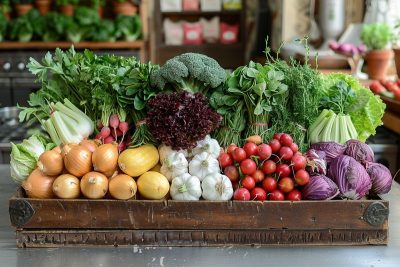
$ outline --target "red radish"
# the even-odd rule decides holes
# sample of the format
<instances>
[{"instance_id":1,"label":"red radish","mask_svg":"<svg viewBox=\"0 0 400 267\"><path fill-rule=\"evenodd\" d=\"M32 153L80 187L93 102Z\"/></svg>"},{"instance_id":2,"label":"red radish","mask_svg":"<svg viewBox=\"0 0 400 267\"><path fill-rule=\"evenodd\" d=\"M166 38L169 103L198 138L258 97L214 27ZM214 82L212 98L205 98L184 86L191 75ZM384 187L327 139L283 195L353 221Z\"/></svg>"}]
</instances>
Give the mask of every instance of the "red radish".
<instances>
[{"instance_id":1,"label":"red radish","mask_svg":"<svg viewBox=\"0 0 400 267\"><path fill-rule=\"evenodd\" d=\"M292 161L293 169L296 171L303 169L305 169L307 162L306 158L303 156L299 155L295 155L292 157Z\"/></svg>"},{"instance_id":2,"label":"red radish","mask_svg":"<svg viewBox=\"0 0 400 267\"><path fill-rule=\"evenodd\" d=\"M120 122L119 119L118 115L116 114L112 114L109 118L109 122L110 128L111 126L114 130L115 135L113 136L117 136L116 131L118 127Z\"/></svg>"},{"instance_id":3,"label":"red radish","mask_svg":"<svg viewBox=\"0 0 400 267\"><path fill-rule=\"evenodd\" d=\"M114 142L115 140L113 136L109 136L105 138L103 143L106 144Z\"/></svg>"},{"instance_id":4,"label":"red radish","mask_svg":"<svg viewBox=\"0 0 400 267\"><path fill-rule=\"evenodd\" d=\"M109 127L106 126L102 128L100 132L101 137L104 138L108 138L106 137L110 136L111 131Z\"/></svg>"},{"instance_id":5,"label":"red radish","mask_svg":"<svg viewBox=\"0 0 400 267\"><path fill-rule=\"evenodd\" d=\"M233 151L237 148L237 145L235 144L230 144L227 149L227 153L232 155Z\"/></svg>"},{"instance_id":6,"label":"red radish","mask_svg":"<svg viewBox=\"0 0 400 267\"><path fill-rule=\"evenodd\" d=\"M239 172L237 168L235 166L231 165L232 166L227 166L224 170L224 174L233 182L238 181L239 177Z\"/></svg>"},{"instance_id":7,"label":"red radish","mask_svg":"<svg viewBox=\"0 0 400 267\"><path fill-rule=\"evenodd\" d=\"M97 129L100 130L104 127L104 126L101 120L100 119L97 123Z\"/></svg>"},{"instance_id":8,"label":"red radish","mask_svg":"<svg viewBox=\"0 0 400 267\"><path fill-rule=\"evenodd\" d=\"M239 188L237 189L236 189L233 196L234 198L234 200L241 201L249 201L250 199L250 193L248 189L244 188Z\"/></svg>"},{"instance_id":9,"label":"red radish","mask_svg":"<svg viewBox=\"0 0 400 267\"><path fill-rule=\"evenodd\" d=\"M295 201L300 201L302 199L302 195L300 191L297 189L293 189L293 190L289 192L286 196L287 201L288 200Z\"/></svg>"},{"instance_id":10,"label":"red radish","mask_svg":"<svg viewBox=\"0 0 400 267\"><path fill-rule=\"evenodd\" d=\"M290 147L292 145L293 141L292 137L289 134L283 133L280 138L279 140L282 146L285 146Z\"/></svg>"},{"instance_id":11,"label":"red radish","mask_svg":"<svg viewBox=\"0 0 400 267\"><path fill-rule=\"evenodd\" d=\"M121 141L118 145L118 151L121 152L125 150L127 145L126 141Z\"/></svg>"},{"instance_id":12,"label":"red radish","mask_svg":"<svg viewBox=\"0 0 400 267\"><path fill-rule=\"evenodd\" d=\"M114 130L116 131L111 132L111 135L114 137L119 137L123 135L122 131L119 129Z\"/></svg>"},{"instance_id":13,"label":"red radish","mask_svg":"<svg viewBox=\"0 0 400 267\"><path fill-rule=\"evenodd\" d=\"M243 174L247 175L251 175L256 171L257 167L256 163L253 160L249 159L244 159L240 164L240 168Z\"/></svg>"},{"instance_id":14,"label":"red radish","mask_svg":"<svg viewBox=\"0 0 400 267\"><path fill-rule=\"evenodd\" d=\"M233 161L231 156L227 153L224 152L220 154L218 160L219 158L219 162L222 169L223 169L228 166L231 165L233 165Z\"/></svg>"},{"instance_id":15,"label":"red radish","mask_svg":"<svg viewBox=\"0 0 400 267\"><path fill-rule=\"evenodd\" d=\"M256 184L254 179L250 176L248 176L244 177L241 181L241 185L245 188L249 190L251 190L255 187L255 183Z\"/></svg>"},{"instance_id":16,"label":"red radish","mask_svg":"<svg viewBox=\"0 0 400 267\"><path fill-rule=\"evenodd\" d=\"M298 145L295 143L291 143L293 144L289 146L290 148L293 152L293 153L297 153L298 151Z\"/></svg>"},{"instance_id":17,"label":"red radish","mask_svg":"<svg viewBox=\"0 0 400 267\"><path fill-rule=\"evenodd\" d=\"M271 155L272 154L272 150L270 146L267 144L260 144L257 148L257 154L259 157L261 161L268 159Z\"/></svg>"},{"instance_id":18,"label":"red radish","mask_svg":"<svg viewBox=\"0 0 400 267\"><path fill-rule=\"evenodd\" d=\"M276 167L276 172L279 177L287 177L291 175L291 171L290 167L286 164L278 164Z\"/></svg>"},{"instance_id":19,"label":"red radish","mask_svg":"<svg viewBox=\"0 0 400 267\"><path fill-rule=\"evenodd\" d=\"M247 142L243 147L244 151L245 150L247 158L248 157L249 157L253 155L257 155L257 145L255 143L251 142Z\"/></svg>"},{"instance_id":20,"label":"red radish","mask_svg":"<svg viewBox=\"0 0 400 267\"><path fill-rule=\"evenodd\" d=\"M265 201L267 199L267 195L265 191L265 190L260 187L257 187L252 190L251 191L251 199L254 200L261 201Z\"/></svg>"},{"instance_id":21,"label":"red radish","mask_svg":"<svg viewBox=\"0 0 400 267\"><path fill-rule=\"evenodd\" d=\"M273 135L273 139L275 139L279 141L281 136L284 134L282 133L276 133Z\"/></svg>"},{"instance_id":22,"label":"red radish","mask_svg":"<svg viewBox=\"0 0 400 267\"><path fill-rule=\"evenodd\" d=\"M246 159L247 156L245 150L242 148L238 147L233 150L232 155L233 159L237 162L240 162Z\"/></svg>"},{"instance_id":23,"label":"red radish","mask_svg":"<svg viewBox=\"0 0 400 267\"><path fill-rule=\"evenodd\" d=\"M126 122L120 122L118 126L119 130L122 132L122 139L124 139L126 133L128 132L129 128L129 124Z\"/></svg>"},{"instance_id":24,"label":"red radish","mask_svg":"<svg viewBox=\"0 0 400 267\"><path fill-rule=\"evenodd\" d=\"M297 184L301 186L303 186L309 183L310 177L307 171L306 171L302 169L300 170L299 170L295 173L294 178Z\"/></svg>"},{"instance_id":25,"label":"red radish","mask_svg":"<svg viewBox=\"0 0 400 267\"><path fill-rule=\"evenodd\" d=\"M237 181L236 181L232 182L232 184L233 190L237 190L239 187L239 182Z\"/></svg>"},{"instance_id":26,"label":"red radish","mask_svg":"<svg viewBox=\"0 0 400 267\"><path fill-rule=\"evenodd\" d=\"M264 162L262 166L262 169L265 175L266 173L267 175L275 173L276 169L276 167L277 167L275 162L271 160L268 160Z\"/></svg>"},{"instance_id":27,"label":"red radish","mask_svg":"<svg viewBox=\"0 0 400 267\"><path fill-rule=\"evenodd\" d=\"M103 140L103 139L100 132L96 134L95 139L99 140Z\"/></svg>"},{"instance_id":28,"label":"red radish","mask_svg":"<svg viewBox=\"0 0 400 267\"><path fill-rule=\"evenodd\" d=\"M285 200L285 196L284 195L280 190L277 189L275 190L269 194L269 200L274 201L281 201Z\"/></svg>"},{"instance_id":29,"label":"red radish","mask_svg":"<svg viewBox=\"0 0 400 267\"><path fill-rule=\"evenodd\" d=\"M375 81L371 83L369 87L372 92L376 94L380 94L387 91L385 87L380 83L377 81Z\"/></svg>"},{"instance_id":30,"label":"red radish","mask_svg":"<svg viewBox=\"0 0 400 267\"><path fill-rule=\"evenodd\" d=\"M279 188L282 192L287 193L293 190L294 186L294 183L292 178L288 177L284 177L279 180L278 185Z\"/></svg>"},{"instance_id":31,"label":"red radish","mask_svg":"<svg viewBox=\"0 0 400 267\"><path fill-rule=\"evenodd\" d=\"M277 189L278 184L275 178L268 176L270 177L267 177L263 180L262 185L263 189L268 192L272 192Z\"/></svg>"},{"instance_id":32,"label":"red radish","mask_svg":"<svg viewBox=\"0 0 400 267\"><path fill-rule=\"evenodd\" d=\"M287 146L283 146L279 151L279 155L281 159L285 160L289 160L291 159L293 155L293 151L288 147Z\"/></svg>"},{"instance_id":33,"label":"red radish","mask_svg":"<svg viewBox=\"0 0 400 267\"><path fill-rule=\"evenodd\" d=\"M258 183L263 181L265 176L263 172L260 170L256 170L251 176L253 177L256 183Z\"/></svg>"},{"instance_id":34,"label":"red radish","mask_svg":"<svg viewBox=\"0 0 400 267\"><path fill-rule=\"evenodd\" d=\"M269 145L271 148L273 153L278 153L279 149L280 151L281 145L280 143L279 140L276 139L272 139L269 143Z\"/></svg>"}]
</instances>

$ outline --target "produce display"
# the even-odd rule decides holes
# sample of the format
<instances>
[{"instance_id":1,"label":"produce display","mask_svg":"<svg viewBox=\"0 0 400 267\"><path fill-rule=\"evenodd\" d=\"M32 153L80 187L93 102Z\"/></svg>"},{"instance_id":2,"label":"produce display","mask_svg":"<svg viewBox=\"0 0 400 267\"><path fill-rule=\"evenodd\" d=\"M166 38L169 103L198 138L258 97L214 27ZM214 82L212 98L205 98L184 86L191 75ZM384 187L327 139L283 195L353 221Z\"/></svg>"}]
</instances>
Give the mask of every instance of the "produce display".
<instances>
[{"instance_id":1,"label":"produce display","mask_svg":"<svg viewBox=\"0 0 400 267\"><path fill-rule=\"evenodd\" d=\"M378 95L380 95L400 101L400 80L394 81L381 80L379 81L373 81L370 85L369 87L372 92Z\"/></svg>"},{"instance_id":2,"label":"produce display","mask_svg":"<svg viewBox=\"0 0 400 267\"><path fill-rule=\"evenodd\" d=\"M252 62L229 73L213 59L201 54L185 53L169 60L162 66L139 62L135 59L108 55L97 56L89 50L79 54L72 48L67 51L57 49L54 55L48 53L40 64L32 58L28 67L41 84L41 89L31 94L27 107L21 107L20 121L40 122L46 133L35 135L19 144L12 144L10 168L12 178L24 188L27 196L34 198L86 198L90 199L111 198L122 200L132 199L202 201L284 201L346 199L359 199L389 192L392 181L390 171L383 165L375 163L372 149L364 142L381 123L385 105L380 99L351 76L343 74L323 75L307 64L303 65L293 60L289 63L271 56L267 50L267 62L263 64Z\"/></svg>"}]
</instances>

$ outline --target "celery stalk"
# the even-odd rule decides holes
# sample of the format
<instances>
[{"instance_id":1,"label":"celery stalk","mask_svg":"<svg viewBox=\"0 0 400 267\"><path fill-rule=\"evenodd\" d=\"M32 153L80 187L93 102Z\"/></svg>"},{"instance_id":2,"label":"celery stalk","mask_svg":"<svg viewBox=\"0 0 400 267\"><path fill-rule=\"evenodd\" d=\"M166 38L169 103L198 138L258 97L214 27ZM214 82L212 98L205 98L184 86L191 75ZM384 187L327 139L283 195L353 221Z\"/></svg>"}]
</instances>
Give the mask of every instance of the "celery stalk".
<instances>
[{"instance_id":1,"label":"celery stalk","mask_svg":"<svg viewBox=\"0 0 400 267\"><path fill-rule=\"evenodd\" d=\"M330 141L333 141L339 143L340 137L340 126L341 128L339 117L341 115L337 115L333 123L332 128L330 135Z\"/></svg>"},{"instance_id":2,"label":"celery stalk","mask_svg":"<svg viewBox=\"0 0 400 267\"><path fill-rule=\"evenodd\" d=\"M325 128L327 123L328 123L331 115L329 115L329 117L322 118L324 119L316 126L312 132L310 132L310 142L311 144L320 142L320 135Z\"/></svg>"},{"instance_id":3,"label":"celery stalk","mask_svg":"<svg viewBox=\"0 0 400 267\"><path fill-rule=\"evenodd\" d=\"M323 121L324 121L324 119L330 115L330 111L326 109L324 109L313 123L314 124L310 125L309 129L309 133L313 132L318 125Z\"/></svg>"},{"instance_id":4,"label":"celery stalk","mask_svg":"<svg viewBox=\"0 0 400 267\"><path fill-rule=\"evenodd\" d=\"M46 121L42 122L42 124L45 129L50 136L50 137L52 140L57 146L61 144L61 141L55 128L53 124L52 123L51 119L47 119Z\"/></svg>"},{"instance_id":5,"label":"celery stalk","mask_svg":"<svg viewBox=\"0 0 400 267\"><path fill-rule=\"evenodd\" d=\"M325 128L324 128L319 137L320 141L325 142L331 141L330 138L330 136L332 129L333 124L337 116L334 112L332 116L331 116L326 124Z\"/></svg>"},{"instance_id":6,"label":"celery stalk","mask_svg":"<svg viewBox=\"0 0 400 267\"><path fill-rule=\"evenodd\" d=\"M340 138L339 143L343 144L347 141L351 139L348 130L348 124L345 115L340 115L340 122L341 126L340 131Z\"/></svg>"},{"instance_id":7,"label":"celery stalk","mask_svg":"<svg viewBox=\"0 0 400 267\"><path fill-rule=\"evenodd\" d=\"M82 139L78 136L76 136L72 133L71 133L69 128L65 123L59 111L54 111L51 117L51 120L60 137L61 141L65 144L72 143L79 143Z\"/></svg>"},{"instance_id":8,"label":"celery stalk","mask_svg":"<svg viewBox=\"0 0 400 267\"><path fill-rule=\"evenodd\" d=\"M349 133L351 139L357 139L358 135L358 134L355 128L350 116L348 115L346 115L347 124Z\"/></svg>"}]
</instances>

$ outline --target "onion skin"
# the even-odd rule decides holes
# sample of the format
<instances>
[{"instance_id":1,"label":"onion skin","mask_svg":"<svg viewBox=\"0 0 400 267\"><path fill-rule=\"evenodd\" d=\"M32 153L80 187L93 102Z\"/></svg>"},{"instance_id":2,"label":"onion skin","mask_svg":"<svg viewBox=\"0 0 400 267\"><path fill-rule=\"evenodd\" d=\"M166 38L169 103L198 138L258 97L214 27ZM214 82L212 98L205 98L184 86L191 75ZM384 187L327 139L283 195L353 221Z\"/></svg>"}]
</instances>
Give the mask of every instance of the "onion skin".
<instances>
[{"instance_id":1,"label":"onion skin","mask_svg":"<svg viewBox=\"0 0 400 267\"><path fill-rule=\"evenodd\" d=\"M52 185L55 179L55 177L48 176L43 174L37 167L28 177L22 184L22 186L24 189L28 197L30 198L47 199L54 198L53 190L52 189Z\"/></svg>"},{"instance_id":2,"label":"onion skin","mask_svg":"<svg viewBox=\"0 0 400 267\"><path fill-rule=\"evenodd\" d=\"M109 184L109 192L112 197L116 199L125 200L130 199L134 197L137 191L137 186L135 180L131 177L125 174L119 174L110 179Z\"/></svg>"},{"instance_id":3,"label":"onion skin","mask_svg":"<svg viewBox=\"0 0 400 267\"><path fill-rule=\"evenodd\" d=\"M111 176L114 171L115 171L118 165L118 149L116 144L115 144L109 143L111 144L104 144L100 146L93 152L92 157L92 161L94 169L94 170L103 173L108 174L112 171ZM111 175L106 175L106 176L110 176Z\"/></svg>"},{"instance_id":4,"label":"onion skin","mask_svg":"<svg viewBox=\"0 0 400 267\"><path fill-rule=\"evenodd\" d=\"M106 194L108 190L108 186L109 182L106 176L98 172L89 172L83 176L80 182L80 186L82 194L87 198L92 199L98 199L103 198Z\"/></svg>"},{"instance_id":5,"label":"onion skin","mask_svg":"<svg viewBox=\"0 0 400 267\"><path fill-rule=\"evenodd\" d=\"M82 141L81 140L80 145L86 148L91 152L93 153L98 147L100 144L101 143L97 140L91 140L87 139Z\"/></svg>"},{"instance_id":6,"label":"onion skin","mask_svg":"<svg viewBox=\"0 0 400 267\"><path fill-rule=\"evenodd\" d=\"M62 155L56 151L52 150L48 151L43 152L39 158L38 165L39 170L44 174L50 176L56 176L62 173L62 172L64 168L64 164Z\"/></svg>"},{"instance_id":7,"label":"onion skin","mask_svg":"<svg viewBox=\"0 0 400 267\"><path fill-rule=\"evenodd\" d=\"M390 170L385 166L379 163L367 162L366 165L366 170L370 177L372 182L371 193L376 194L385 194L389 192L391 188L393 179Z\"/></svg>"},{"instance_id":8,"label":"onion skin","mask_svg":"<svg viewBox=\"0 0 400 267\"><path fill-rule=\"evenodd\" d=\"M69 173L77 177L81 177L88 173L92 170L92 153L86 148L82 146L78 145L67 145L63 147L62 153L64 154L64 161L65 167Z\"/></svg>"},{"instance_id":9,"label":"onion skin","mask_svg":"<svg viewBox=\"0 0 400 267\"><path fill-rule=\"evenodd\" d=\"M62 153L61 147L59 146L57 146L53 148L52 151L54 151L60 154Z\"/></svg>"},{"instance_id":10,"label":"onion skin","mask_svg":"<svg viewBox=\"0 0 400 267\"><path fill-rule=\"evenodd\" d=\"M80 182L78 178L72 175L68 174L64 174L59 176L58 176L53 183L52 187L53 191L53 192L58 198L67 199L71 199L78 198L80 195Z\"/></svg>"}]
</instances>

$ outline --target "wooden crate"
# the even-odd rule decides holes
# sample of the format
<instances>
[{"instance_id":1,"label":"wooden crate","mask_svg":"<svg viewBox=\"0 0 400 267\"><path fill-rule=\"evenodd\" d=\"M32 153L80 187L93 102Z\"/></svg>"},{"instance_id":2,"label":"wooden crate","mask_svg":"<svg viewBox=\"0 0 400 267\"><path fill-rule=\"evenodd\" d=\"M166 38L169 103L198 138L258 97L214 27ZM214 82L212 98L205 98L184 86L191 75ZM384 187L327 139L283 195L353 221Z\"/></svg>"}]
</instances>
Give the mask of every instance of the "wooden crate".
<instances>
[{"instance_id":1,"label":"wooden crate","mask_svg":"<svg viewBox=\"0 0 400 267\"><path fill-rule=\"evenodd\" d=\"M43 200L26 198L21 189L8 201L11 221L16 228L17 247L55 247L78 246L127 246L131 245L156 246L216 246L249 245L253 246L280 245L286 246L301 245L386 245L387 241L389 202L380 199L352 201L339 200L327 201L304 201L296 202L284 201L278 202L200 201L191 202L170 200L166 201L134 200L124 201L107 199L97 200L78 199L74 200L49 199Z\"/></svg>"}]
</instances>

